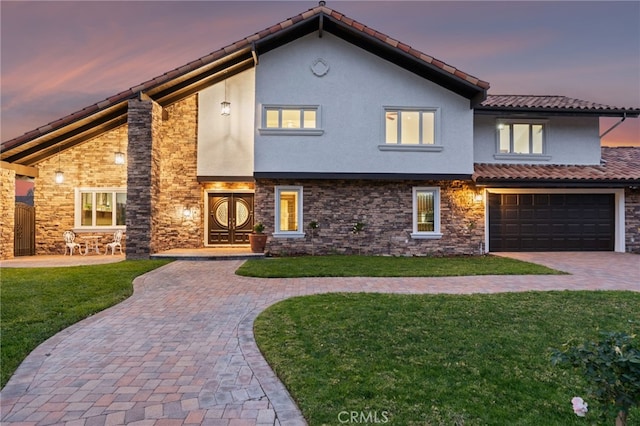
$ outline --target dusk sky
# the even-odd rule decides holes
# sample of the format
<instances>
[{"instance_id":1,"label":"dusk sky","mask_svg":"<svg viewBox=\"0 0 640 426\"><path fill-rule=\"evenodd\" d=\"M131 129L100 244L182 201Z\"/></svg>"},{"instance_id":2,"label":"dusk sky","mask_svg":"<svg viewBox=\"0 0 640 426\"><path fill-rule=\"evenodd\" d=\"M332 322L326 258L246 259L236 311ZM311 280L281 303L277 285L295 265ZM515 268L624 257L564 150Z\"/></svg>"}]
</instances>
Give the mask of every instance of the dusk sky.
<instances>
[{"instance_id":1,"label":"dusk sky","mask_svg":"<svg viewBox=\"0 0 640 426\"><path fill-rule=\"evenodd\" d=\"M223 1L175 2L167 1L43 2L1 0L1 140L6 141L118 93L316 6L318 1ZM640 1L565 2L401 1L345 1L327 0L326 6L491 84L490 94L562 95L619 107L640 107ZM603 140L610 145L640 145L640 118L629 118ZM602 133L619 119L602 119Z\"/></svg>"}]
</instances>

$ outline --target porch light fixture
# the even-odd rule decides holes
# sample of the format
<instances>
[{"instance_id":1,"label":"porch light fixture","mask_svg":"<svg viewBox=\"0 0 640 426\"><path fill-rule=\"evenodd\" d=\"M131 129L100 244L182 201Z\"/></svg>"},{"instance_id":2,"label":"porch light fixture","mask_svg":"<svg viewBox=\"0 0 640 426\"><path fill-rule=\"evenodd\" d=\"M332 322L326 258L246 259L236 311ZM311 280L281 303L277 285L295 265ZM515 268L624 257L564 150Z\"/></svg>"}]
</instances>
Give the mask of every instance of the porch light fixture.
<instances>
[{"instance_id":1,"label":"porch light fixture","mask_svg":"<svg viewBox=\"0 0 640 426\"><path fill-rule=\"evenodd\" d=\"M183 217L188 220L192 218L193 214L193 209L191 209L187 207L186 206L183 210Z\"/></svg>"},{"instance_id":2,"label":"porch light fixture","mask_svg":"<svg viewBox=\"0 0 640 426\"><path fill-rule=\"evenodd\" d=\"M119 165L123 165L125 162L125 156L123 152L119 151L117 152L115 152L115 159L114 157L115 164Z\"/></svg>"},{"instance_id":3,"label":"porch light fixture","mask_svg":"<svg viewBox=\"0 0 640 426\"><path fill-rule=\"evenodd\" d=\"M482 192L479 191L474 194L474 202L476 203L480 203L482 202L484 197Z\"/></svg>"},{"instance_id":4,"label":"porch light fixture","mask_svg":"<svg viewBox=\"0 0 640 426\"><path fill-rule=\"evenodd\" d=\"M225 116L229 116L230 114L230 110L231 106L230 102L227 101L227 78L226 80L225 78L224 87L225 92L224 99L221 103L221 115Z\"/></svg>"},{"instance_id":5,"label":"porch light fixture","mask_svg":"<svg viewBox=\"0 0 640 426\"><path fill-rule=\"evenodd\" d=\"M114 161L116 165L121 165L125 164L125 155L123 151L122 150L122 145L120 140L119 144L118 151L114 153Z\"/></svg>"},{"instance_id":6,"label":"porch light fixture","mask_svg":"<svg viewBox=\"0 0 640 426\"><path fill-rule=\"evenodd\" d=\"M60 164L60 147L59 145L58 154L58 167L56 171L55 172L55 182L56 184L60 184L64 182L64 173L61 169Z\"/></svg>"}]
</instances>

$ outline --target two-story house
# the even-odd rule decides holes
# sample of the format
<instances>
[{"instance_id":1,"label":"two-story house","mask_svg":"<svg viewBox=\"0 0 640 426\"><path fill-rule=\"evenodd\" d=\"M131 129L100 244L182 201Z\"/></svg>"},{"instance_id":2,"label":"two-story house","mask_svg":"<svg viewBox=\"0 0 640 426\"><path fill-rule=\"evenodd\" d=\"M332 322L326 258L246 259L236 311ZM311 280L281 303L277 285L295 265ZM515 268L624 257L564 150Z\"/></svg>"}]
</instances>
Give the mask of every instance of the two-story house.
<instances>
[{"instance_id":1,"label":"two-story house","mask_svg":"<svg viewBox=\"0 0 640 426\"><path fill-rule=\"evenodd\" d=\"M2 143L2 258L11 257L19 229L14 226L13 181L27 176L35 180L35 249L38 254L63 253L62 233L66 230L107 236L119 228L125 231L127 258L143 258L171 248L195 248L246 244L254 224L262 221L269 236L267 250L274 254L316 253L351 253L403 255L449 255L504 251L579 250L640 251L640 148L600 148L599 117L604 116L627 118L640 116L640 108L620 108L553 96L488 96L488 83L321 5L201 58L17 138ZM315 231L308 228L312 220L320 225ZM357 222L364 225L360 232L354 232Z\"/></svg>"}]
</instances>

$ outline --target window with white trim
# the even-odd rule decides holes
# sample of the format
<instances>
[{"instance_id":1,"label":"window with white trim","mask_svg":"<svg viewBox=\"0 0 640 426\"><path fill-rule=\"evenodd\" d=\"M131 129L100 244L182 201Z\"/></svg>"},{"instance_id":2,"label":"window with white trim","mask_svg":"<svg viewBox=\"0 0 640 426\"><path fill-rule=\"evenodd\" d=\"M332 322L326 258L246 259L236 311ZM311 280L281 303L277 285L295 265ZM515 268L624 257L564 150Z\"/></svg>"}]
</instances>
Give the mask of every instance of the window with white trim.
<instances>
[{"instance_id":1,"label":"window with white trim","mask_svg":"<svg viewBox=\"0 0 640 426\"><path fill-rule=\"evenodd\" d=\"M385 144L408 145L432 145L436 144L436 117L437 111L434 109L397 109L387 108L385 111Z\"/></svg>"},{"instance_id":2,"label":"window with white trim","mask_svg":"<svg viewBox=\"0 0 640 426\"><path fill-rule=\"evenodd\" d=\"M319 135L323 133L320 124L320 110L319 106L294 106L264 105L262 113L262 126L259 130L261 134L272 134Z\"/></svg>"},{"instance_id":3,"label":"window with white trim","mask_svg":"<svg viewBox=\"0 0 640 426\"><path fill-rule=\"evenodd\" d=\"M436 187L414 187L412 196L413 202L413 227L412 238L419 239L434 239L443 237L440 231L440 188Z\"/></svg>"},{"instance_id":4,"label":"window with white trim","mask_svg":"<svg viewBox=\"0 0 640 426\"><path fill-rule=\"evenodd\" d=\"M498 154L522 154L527 155L544 154L545 128L545 122L501 120L497 124Z\"/></svg>"},{"instance_id":5,"label":"window with white trim","mask_svg":"<svg viewBox=\"0 0 640 426\"><path fill-rule=\"evenodd\" d=\"M76 188L75 193L75 227L91 229L94 228L124 228L126 224L126 189L118 188Z\"/></svg>"},{"instance_id":6,"label":"window with white trim","mask_svg":"<svg viewBox=\"0 0 640 426\"><path fill-rule=\"evenodd\" d=\"M303 226L302 208L303 198L303 188L300 186L275 186L275 228L274 237L304 237Z\"/></svg>"}]
</instances>

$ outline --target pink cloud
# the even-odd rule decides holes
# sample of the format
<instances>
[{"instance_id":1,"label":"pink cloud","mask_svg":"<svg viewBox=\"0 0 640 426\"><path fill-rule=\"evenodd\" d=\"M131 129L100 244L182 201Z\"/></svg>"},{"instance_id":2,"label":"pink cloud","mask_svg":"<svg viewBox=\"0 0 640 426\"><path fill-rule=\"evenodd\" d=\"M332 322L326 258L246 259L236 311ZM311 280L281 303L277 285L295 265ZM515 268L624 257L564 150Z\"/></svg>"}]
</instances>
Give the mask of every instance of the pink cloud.
<instances>
[{"instance_id":1,"label":"pink cloud","mask_svg":"<svg viewBox=\"0 0 640 426\"><path fill-rule=\"evenodd\" d=\"M605 136L602 140L602 144L606 146L640 146L640 118L629 118ZM618 122L621 120L617 118L602 118L600 128L601 133L605 132Z\"/></svg>"},{"instance_id":2,"label":"pink cloud","mask_svg":"<svg viewBox=\"0 0 640 426\"><path fill-rule=\"evenodd\" d=\"M518 34L507 37L500 35L478 35L470 42L468 33L444 39L424 39L421 43L422 48L417 48L425 53L436 57L450 63L456 61L463 63L472 63L478 60L491 60L492 58L508 56L512 54L542 47L552 42L553 36L549 33L543 35L523 34Z\"/></svg>"}]
</instances>

